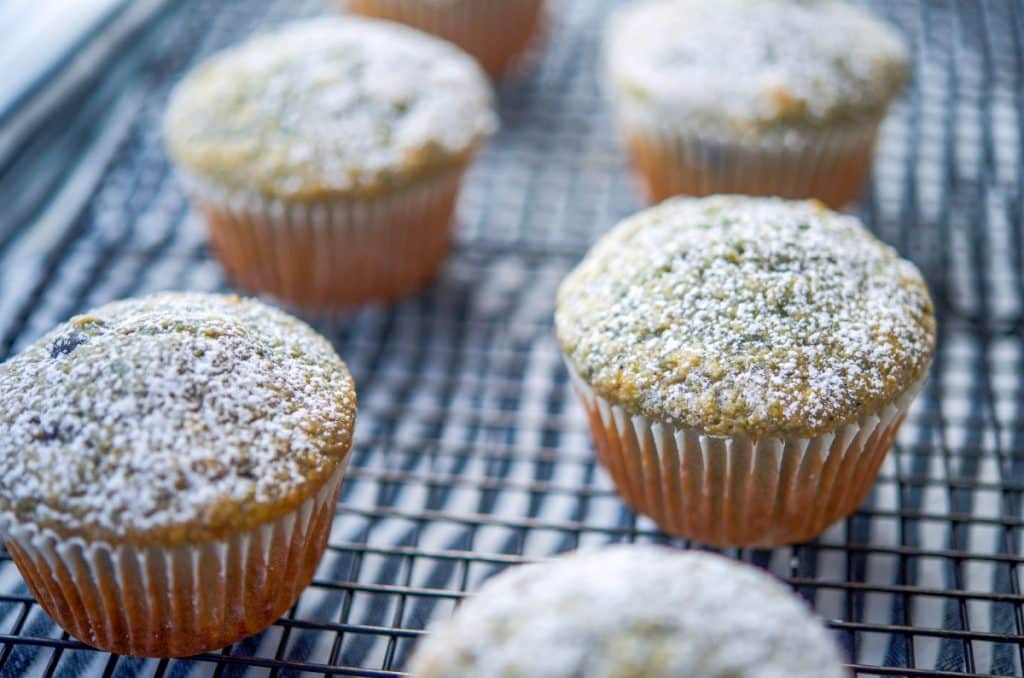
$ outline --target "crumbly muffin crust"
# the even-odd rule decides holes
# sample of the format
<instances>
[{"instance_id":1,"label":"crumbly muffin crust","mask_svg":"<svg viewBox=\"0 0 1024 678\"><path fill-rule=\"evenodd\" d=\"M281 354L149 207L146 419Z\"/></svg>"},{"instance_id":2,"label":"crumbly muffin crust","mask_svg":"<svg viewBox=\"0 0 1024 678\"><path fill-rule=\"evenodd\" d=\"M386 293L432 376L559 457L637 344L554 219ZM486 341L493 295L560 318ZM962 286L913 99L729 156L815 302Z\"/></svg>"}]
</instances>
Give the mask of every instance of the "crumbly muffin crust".
<instances>
[{"instance_id":1,"label":"crumbly muffin crust","mask_svg":"<svg viewBox=\"0 0 1024 678\"><path fill-rule=\"evenodd\" d=\"M935 320L930 295L916 267L866 231L855 217L834 213L815 201L801 202L718 195L707 199L674 199L628 219L603 238L567 278L558 292L556 330L571 367L600 395L636 413L712 435L777 436L811 436L831 431L889 403L925 376L935 345Z\"/></svg>"},{"instance_id":2,"label":"crumbly muffin crust","mask_svg":"<svg viewBox=\"0 0 1024 678\"><path fill-rule=\"evenodd\" d=\"M269 521L293 509L319 489L349 453L356 409L355 390L349 373L328 342L302 322L257 301L195 293L167 293L106 305L62 324L0 368L0 509L19 523L51 529L60 537L162 546L213 539Z\"/></svg>"},{"instance_id":3,"label":"crumbly muffin crust","mask_svg":"<svg viewBox=\"0 0 1024 678\"><path fill-rule=\"evenodd\" d=\"M350 16L317 18L292 24L217 54L186 77L173 93L165 121L165 135L170 154L187 172L219 188L285 200L313 200L337 197L369 197L464 164L496 124L488 79L471 57L447 42L395 23Z\"/></svg>"},{"instance_id":4,"label":"crumbly muffin crust","mask_svg":"<svg viewBox=\"0 0 1024 678\"><path fill-rule=\"evenodd\" d=\"M411 674L423 678L466 678L484 675L506 677L513 676L615 678L842 678L846 676L835 642L792 591L757 569L705 552L679 552L660 547L631 545L573 554L544 563L517 567L493 578L424 640L413 661Z\"/></svg>"},{"instance_id":5,"label":"crumbly muffin crust","mask_svg":"<svg viewBox=\"0 0 1024 678\"><path fill-rule=\"evenodd\" d=\"M623 102L635 113L642 111L685 127L723 136L758 136L770 131L792 132L857 124L876 124L894 97L903 89L908 73L908 51L903 38L892 27L861 9L833 0L678 0L674 2L636 2L624 8L609 22L605 48L607 76Z\"/></svg>"}]
</instances>

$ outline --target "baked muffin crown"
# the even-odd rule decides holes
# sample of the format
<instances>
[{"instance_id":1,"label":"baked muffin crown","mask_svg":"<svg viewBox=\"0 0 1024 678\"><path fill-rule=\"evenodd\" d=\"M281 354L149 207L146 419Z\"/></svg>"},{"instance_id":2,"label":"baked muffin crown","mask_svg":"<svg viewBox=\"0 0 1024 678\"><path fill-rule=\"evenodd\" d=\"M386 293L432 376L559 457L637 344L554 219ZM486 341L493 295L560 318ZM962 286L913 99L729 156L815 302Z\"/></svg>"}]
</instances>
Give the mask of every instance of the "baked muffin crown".
<instances>
[{"instance_id":1,"label":"baked muffin crown","mask_svg":"<svg viewBox=\"0 0 1024 678\"><path fill-rule=\"evenodd\" d=\"M866 231L855 217L834 213L818 203L726 196L701 199L674 199L626 220L601 239L559 289L556 319L558 337L573 369L600 395L637 413L712 435L807 437L831 431L889 403L923 379L930 364L935 342L935 320L930 295L916 267Z\"/></svg>"},{"instance_id":2,"label":"baked muffin crown","mask_svg":"<svg viewBox=\"0 0 1024 678\"><path fill-rule=\"evenodd\" d=\"M412 663L412 674L424 678L458 678L483 675L635 677L691 676L695 678L845 678L838 650L823 626L790 590L761 571L706 552L679 552L662 547L628 545L562 556L547 562L513 568L487 581L478 593L463 603L452 618L441 623L424 639Z\"/></svg>"},{"instance_id":3,"label":"baked muffin crown","mask_svg":"<svg viewBox=\"0 0 1024 678\"><path fill-rule=\"evenodd\" d=\"M308 19L256 37L212 57L185 78L174 91L165 120L165 136L170 153L188 174L221 188L285 200L313 200L344 196L370 196L461 165L496 127L489 80L470 56L445 41L395 23L351 16Z\"/></svg>"},{"instance_id":4,"label":"baked muffin crown","mask_svg":"<svg viewBox=\"0 0 1024 678\"><path fill-rule=\"evenodd\" d=\"M0 368L0 510L16 522L51 530L61 537L150 545L169 545L213 539L275 519L304 502L347 459L356 410L354 386L347 369L328 342L302 322L256 301L196 293L163 293L146 298L112 303L62 324Z\"/></svg>"},{"instance_id":5,"label":"baked muffin crown","mask_svg":"<svg viewBox=\"0 0 1024 678\"><path fill-rule=\"evenodd\" d=\"M607 77L630 106L684 126L731 137L841 125L875 124L904 86L908 75L908 51L903 38L887 23L858 8L833 0L676 0L672 2L637 2L614 15L608 26L605 51Z\"/></svg>"}]
</instances>

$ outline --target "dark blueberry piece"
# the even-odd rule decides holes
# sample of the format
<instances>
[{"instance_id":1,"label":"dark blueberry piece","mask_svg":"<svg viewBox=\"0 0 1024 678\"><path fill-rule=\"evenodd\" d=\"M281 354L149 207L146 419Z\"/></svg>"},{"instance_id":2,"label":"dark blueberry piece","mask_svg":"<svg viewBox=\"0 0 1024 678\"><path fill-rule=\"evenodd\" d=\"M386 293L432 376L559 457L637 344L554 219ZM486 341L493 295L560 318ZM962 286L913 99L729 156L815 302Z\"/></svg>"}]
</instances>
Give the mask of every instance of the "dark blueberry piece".
<instances>
[{"instance_id":1,"label":"dark blueberry piece","mask_svg":"<svg viewBox=\"0 0 1024 678\"><path fill-rule=\"evenodd\" d=\"M37 435L37 440L44 442L52 442L60 438L60 427L59 422L52 422L43 427L43 428L39 435Z\"/></svg>"},{"instance_id":2,"label":"dark blueberry piece","mask_svg":"<svg viewBox=\"0 0 1024 678\"><path fill-rule=\"evenodd\" d=\"M85 344L88 340L88 336L80 333L72 333L55 339L50 355L51 359L55 359L63 355L68 355L81 345Z\"/></svg>"},{"instance_id":3,"label":"dark blueberry piece","mask_svg":"<svg viewBox=\"0 0 1024 678\"><path fill-rule=\"evenodd\" d=\"M255 468L255 463L250 459L243 459L238 462L236 471L239 477L250 479L254 479L256 477Z\"/></svg>"}]
</instances>

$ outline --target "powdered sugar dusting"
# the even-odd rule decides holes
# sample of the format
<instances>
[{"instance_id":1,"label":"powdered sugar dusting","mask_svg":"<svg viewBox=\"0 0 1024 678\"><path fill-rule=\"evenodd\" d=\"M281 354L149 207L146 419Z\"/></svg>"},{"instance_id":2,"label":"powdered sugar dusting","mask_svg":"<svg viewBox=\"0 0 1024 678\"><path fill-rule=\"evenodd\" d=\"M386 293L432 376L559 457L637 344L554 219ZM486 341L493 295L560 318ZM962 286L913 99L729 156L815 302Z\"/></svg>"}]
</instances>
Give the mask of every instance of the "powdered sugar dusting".
<instances>
[{"instance_id":1,"label":"powdered sugar dusting","mask_svg":"<svg viewBox=\"0 0 1024 678\"><path fill-rule=\"evenodd\" d=\"M637 2L625 8L610 22L605 56L610 79L634 114L643 109L654 116L669 116L681 125L730 134L848 122L880 117L903 86L908 72L908 51L902 38L894 29L863 10L832 0L676 0L672 2Z\"/></svg>"},{"instance_id":2,"label":"powdered sugar dusting","mask_svg":"<svg viewBox=\"0 0 1024 678\"><path fill-rule=\"evenodd\" d=\"M166 133L172 154L192 172L235 188L256 191L279 198L381 189L466 154L495 128L489 81L473 59L449 43L398 24L353 16L309 19L254 38L211 59L186 78L173 95L166 121Z\"/></svg>"},{"instance_id":3,"label":"powdered sugar dusting","mask_svg":"<svg viewBox=\"0 0 1024 678\"><path fill-rule=\"evenodd\" d=\"M166 542L265 516L281 504L295 504L317 489L348 453L355 414L355 392L348 372L329 344L305 324L258 302L205 294L166 293L139 300L117 302L73 318L0 367L0 494L0 508L13 512L18 521L48 527L65 536L121 539L144 534Z\"/></svg>"},{"instance_id":4,"label":"powdered sugar dusting","mask_svg":"<svg viewBox=\"0 0 1024 678\"><path fill-rule=\"evenodd\" d=\"M835 641L794 594L765 573L709 553L674 551L659 547L631 545L563 556L547 563L517 567L494 578L426 638L413 661L412 674L424 678L458 678L482 675L611 678L621 676L685 676L695 678L838 678L846 676Z\"/></svg>"},{"instance_id":5,"label":"powdered sugar dusting","mask_svg":"<svg viewBox=\"0 0 1024 678\"><path fill-rule=\"evenodd\" d=\"M926 372L934 346L935 325L931 300L918 270L864 230L856 218L831 212L818 203L723 196L702 199L675 199L621 223L597 245L560 288L556 321L560 340L574 368L598 393L638 413L718 435L808 435L825 432L878 408L916 383Z\"/></svg>"}]
</instances>

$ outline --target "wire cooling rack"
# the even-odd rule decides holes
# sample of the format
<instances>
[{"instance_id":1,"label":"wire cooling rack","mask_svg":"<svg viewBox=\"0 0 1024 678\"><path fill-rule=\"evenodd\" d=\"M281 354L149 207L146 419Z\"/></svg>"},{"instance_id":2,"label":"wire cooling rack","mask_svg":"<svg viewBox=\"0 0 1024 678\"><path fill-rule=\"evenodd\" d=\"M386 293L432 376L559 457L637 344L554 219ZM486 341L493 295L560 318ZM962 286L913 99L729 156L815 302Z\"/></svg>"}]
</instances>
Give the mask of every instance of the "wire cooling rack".
<instances>
[{"instance_id":1,"label":"wire cooling rack","mask_svg":"<svg viewBox=\"0 0 1024 678\"><path fill-rule=\"evenodd\" d=\"M503 128L472 171L461 203L456 250L434 288L399 305L316 322L348 363L359 385L360 417L353 460L325 557L313 583L287 615L264 632L217 653L173 661L118 657L91 650L58 629L33 600L6 553L0 558L0 675L398 675L429 620L445 616L486 577L509 565L579 547L619 541L677 542L623 506L593 457L583 415L571 396L551 328L555 287L596 237L638 206L600 96L595 67L601 24L615 1L554 0L548 43L535 54L531 70L498 90ZM1024 471L1024 340L1022 336L1024 148L1024 8L1015 1L905 1L873 4L903 28L914 46L914 85L885 125L872 186L858 209L872 229L922 266L939 306L941 337L933 374L865 506L813 543L771 551L728 551L780 574L830 621L859 675L1021 675L1024 655L1024 599L1021 590ZM170 85L202 57L263 27L324 9L317 2L185 0L121 41L99 76L84 78L0 160L0 357L8 356L72 313L117 298L168 288L218 290L227 288L161 152L160 119Z\"/></svg>"}]
</instances>

